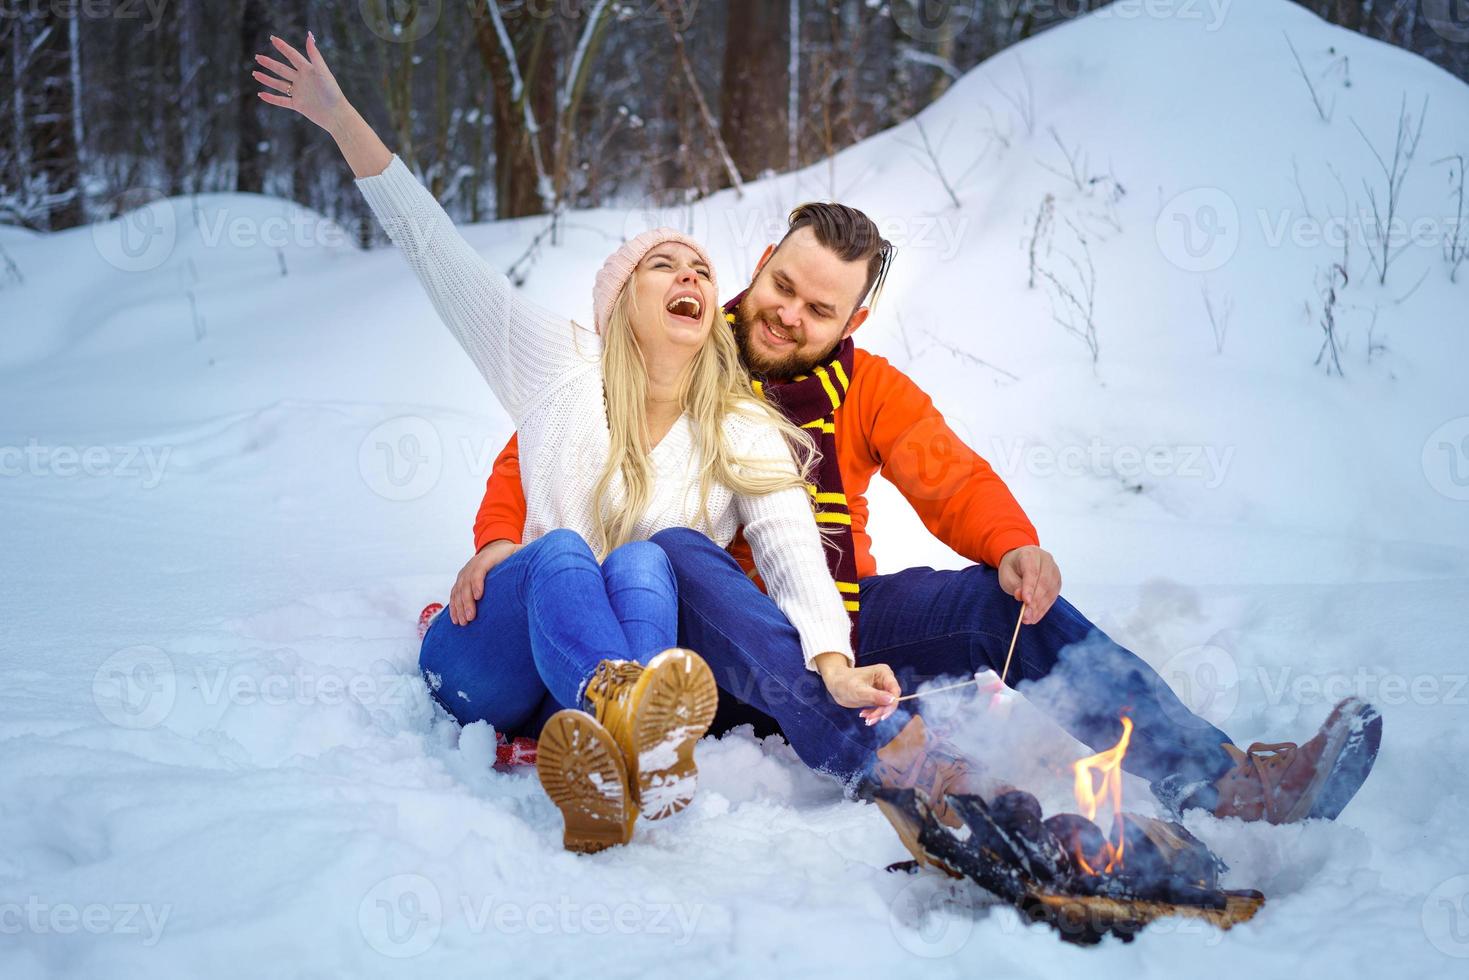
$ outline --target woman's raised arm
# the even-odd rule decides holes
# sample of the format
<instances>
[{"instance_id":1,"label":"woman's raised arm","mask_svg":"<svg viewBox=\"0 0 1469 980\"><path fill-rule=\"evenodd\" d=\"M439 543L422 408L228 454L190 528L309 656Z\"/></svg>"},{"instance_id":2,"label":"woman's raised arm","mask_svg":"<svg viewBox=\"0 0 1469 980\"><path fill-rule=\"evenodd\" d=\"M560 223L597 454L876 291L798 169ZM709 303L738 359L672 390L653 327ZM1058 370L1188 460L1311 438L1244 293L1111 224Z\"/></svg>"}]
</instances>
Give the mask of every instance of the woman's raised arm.
<instances>
[{"instance_id":1,"label":"woman's raised arm","mask_svg":"<svg viewBox=\"0 0 1469 980\"><path fill-rule=\"evenodd\" d=\"M527 300L465 240L436 199L344 97L310 33L304 55L278 37L270 38L286 62L258 54L256 61L276 74L253 71L253 77L274 91L258 93L262 101L296 111L331 134L354 173L357 186L385 230L404 255L437 310L511 416L519 422L526 404L559 376L579 365L595 362L598 347L596 335Z\"/></svg>"}]
</instances>

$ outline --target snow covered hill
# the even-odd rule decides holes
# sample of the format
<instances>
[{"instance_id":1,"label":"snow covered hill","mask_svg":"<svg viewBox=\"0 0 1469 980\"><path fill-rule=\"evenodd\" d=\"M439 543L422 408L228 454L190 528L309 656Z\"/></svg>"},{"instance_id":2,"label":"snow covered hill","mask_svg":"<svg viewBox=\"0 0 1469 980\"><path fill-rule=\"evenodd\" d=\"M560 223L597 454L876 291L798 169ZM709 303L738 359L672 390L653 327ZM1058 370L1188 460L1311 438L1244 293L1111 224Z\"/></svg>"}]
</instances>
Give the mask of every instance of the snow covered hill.
<instances>
[{"instance_id":1,"label":"snow covered hill","mask_svg":"<svg viewBox=\"0 0 1469 980\"><path fill-rule=\"evenodd\" d=\"M913 375L1013 486L1065 571L1068 596L1241 742L1306 738L1341 694L1365 693L1387 716L1379 768L1337 824L1271 828L1194 817L1189 825L1232 864L1229 884L1267 892L1263 914L1229 933L1161 922L1133 944L1076 950L961 887L882 871L905 853L878 813L804 770L785 747L737 733L700 745L702 791L686 814L640 828L633 846L586 859L561 852L559 819L531 774L489 771L490 734L439 719L415 671L414 617L469 556L473 509L509 425L391 247L362 254L332 224L279 199L227 194L158 202L119 221L44 237L0 228L0 623L0 972L7 976L427 975L473 970L562 977L593 961L608 975L793 973L1048 976L1383 974L1448 975L1469 952L1469 848L1462 832L1469 753L1469 396L1469 268L1444 257L1457 217L1455 154L1469 155L1469 88L1418 57L1331 27L1284 0L1117 5L1018 45L968 74L922 116L814 167L670 211L633 205L572 215L560 245L539 250L524 287L534 299L585 318L594 270L624 235L673 222L709 243L726 284L741 282L799 200L836 197L877 215L901 250L886 297L857 339ZM881 567L959 564L884 483L871 502ZM1032 711L1019 711L1004 736L1041 753L1024 778L1049 801L1066 800L1066 764L1084 752ZM1401 182L1386 278L1371 202L1384 209L1401 113L1413 160ZM464 229L489 259L508 268L542 229L530 220ZM1328 306L1339 350L1318 360Z\"/></svg>"}]
</instances>

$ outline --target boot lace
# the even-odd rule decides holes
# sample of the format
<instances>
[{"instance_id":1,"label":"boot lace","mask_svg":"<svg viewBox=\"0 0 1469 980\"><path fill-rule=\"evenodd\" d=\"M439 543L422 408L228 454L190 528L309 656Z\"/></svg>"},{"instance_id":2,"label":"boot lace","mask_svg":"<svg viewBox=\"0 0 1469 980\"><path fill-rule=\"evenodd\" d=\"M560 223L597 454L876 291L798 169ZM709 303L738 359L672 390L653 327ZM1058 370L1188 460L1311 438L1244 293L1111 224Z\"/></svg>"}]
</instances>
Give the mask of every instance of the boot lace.
<instances>
[{"instance_id":1,"label":"boot lace","mask_svg":"<svg viewBox=\"0 0 1469 980\"><path fill-rule=\"evenodd\" d=\"M611 700L627 690L636 682L643 669L642 665L634 661L604 660L598 666L586 686L584 697L589 703L596 704Z\"/></svg>"}]
</instances>

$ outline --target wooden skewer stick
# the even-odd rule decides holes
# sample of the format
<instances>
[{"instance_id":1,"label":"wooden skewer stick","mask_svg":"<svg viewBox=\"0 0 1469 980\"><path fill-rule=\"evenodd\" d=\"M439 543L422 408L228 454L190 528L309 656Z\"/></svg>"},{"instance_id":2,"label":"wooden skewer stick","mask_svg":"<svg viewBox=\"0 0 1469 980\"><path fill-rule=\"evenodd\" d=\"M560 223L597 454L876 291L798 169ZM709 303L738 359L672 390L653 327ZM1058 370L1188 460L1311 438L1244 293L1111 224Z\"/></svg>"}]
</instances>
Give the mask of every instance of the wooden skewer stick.
<instances>
[{"instance_id":1,"label":"wooden skewer stick","mask_svg":"<svg viewBox=\"0 0 1469 980\"><path fill-rule=\"evenodd\" d=\"M979 682L976 678L970 680L918 693L907 694L895 699L899 702L931 694L949 691L973 685Z\"/></svg>"},{"instance_id":2,"label":"wooden skewer stick","mask_svg":"<svg viewBox=\"0 0 1469 980\"><path fill-rule=\"evenodd\" d=\"M1026 609L1026 604L1022 602L1019 616L1018 616L1011 642L1002 670L1000 677L1001 683L1003 684L1007 675Z\"/></svg>"},{"instance_id":3,"label":"wooden skewer stick","mask_svg":"<svg viewBox=\"0 0 1469 980\"><path fill-rule=\"evenodd\" d=\"M901 696L895 700L899 702L931 694L949 691L980 683L977 677L966 681L918 693ZM1022 602L1020 614L1016 624L1007 656L1005 660L1000 678L1003 685L1018 637L1026 607Z\"/></svg>"}]
</instances>

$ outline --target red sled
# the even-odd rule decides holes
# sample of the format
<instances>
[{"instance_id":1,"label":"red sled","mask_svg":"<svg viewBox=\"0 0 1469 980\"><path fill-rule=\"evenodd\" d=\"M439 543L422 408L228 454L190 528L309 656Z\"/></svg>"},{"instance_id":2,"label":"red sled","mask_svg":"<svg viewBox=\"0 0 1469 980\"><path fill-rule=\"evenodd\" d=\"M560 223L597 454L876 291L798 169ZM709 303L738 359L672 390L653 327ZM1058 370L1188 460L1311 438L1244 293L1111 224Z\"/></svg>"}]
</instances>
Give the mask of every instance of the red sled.
<instances>
[{"instance_id":1,"label":"red sled","mask_svg":"<svg viewBox=\"0 0 1469 980\"><path fill-rule=\"evenodd\" d=\"M431 621L435 615L441 611L444 607L443 603L434 602L424 607L418 619L417 632L418 637L421 641L426 634Z\"/></svg>"},{"instance_id":2,"label":"red sled","mask_svg":"<svg viewBox=\"0 0 1469 980\"><path fill-rule=\"evenodd\" d=\"M536 766L538 740L521 736L508 741L504 735L497 732L496 768L513 768L523 766Z\"/></svg>"}]
</instances>

